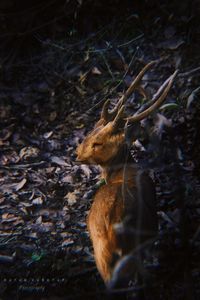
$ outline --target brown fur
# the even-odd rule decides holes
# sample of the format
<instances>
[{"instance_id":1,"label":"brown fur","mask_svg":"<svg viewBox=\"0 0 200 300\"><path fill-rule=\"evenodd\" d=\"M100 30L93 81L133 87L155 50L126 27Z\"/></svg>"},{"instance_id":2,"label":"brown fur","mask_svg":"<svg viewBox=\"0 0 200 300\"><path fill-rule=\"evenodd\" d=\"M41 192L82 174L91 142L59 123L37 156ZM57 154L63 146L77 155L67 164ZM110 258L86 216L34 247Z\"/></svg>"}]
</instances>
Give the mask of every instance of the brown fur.
<instances>
[{"instance_id":1,"label":"brown fur","mask_svg":"<svg viewBox=\"0 0 200 300\"><path fill-rule=\"evenodd\" d=\"M126 215L130 215L129 225L136 229L139 218L141 218L140 222L145 223L144 216L137 216L140 207L144 210L145 203L138 203L138 190L137 183L138 169L133 162L128 153L123 132L113 132L112 121L105 125L95 126L94 130L88 134L84 141L77 147L78 160L84 163L92 164L90 163L99 164L102 168L102 177L106 180L106 184L99 188L95 195L94 200L87 219L87 225L93 245L96 264L99 271L104 281L109 282L111 278L116 260L116 257L129 253L133 248L137 246L137 238L135 234L131 234L131 236L118 236L115 231L113 225L122 221ZM155 204L155 193L152 181L147 175L143 174L140 184L144 186L145 201L152 202ZM148 233L141 237L141 242L150 238L155 232L157 228L157 224L151 224L151 213L151 203L149 212L150 218L150 222L146 219ZM157 213L153 210L154 218ZM125 162L128 166L124 169Z\"/></svg>"}]
</instances>

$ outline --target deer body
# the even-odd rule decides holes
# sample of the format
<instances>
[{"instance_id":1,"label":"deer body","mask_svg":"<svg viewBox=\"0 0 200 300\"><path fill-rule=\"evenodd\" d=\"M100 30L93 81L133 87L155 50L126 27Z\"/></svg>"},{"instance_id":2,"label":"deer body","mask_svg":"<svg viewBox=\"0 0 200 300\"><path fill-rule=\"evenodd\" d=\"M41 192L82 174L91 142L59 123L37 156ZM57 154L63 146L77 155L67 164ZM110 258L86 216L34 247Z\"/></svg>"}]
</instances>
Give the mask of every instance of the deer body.
<instances>
[{"instance_id":1,"label":"deer body","mask_svg":"<svg viewBox=\"0 0 200 300\"><path fill-rule=\"evenodd\" d=\"M87 222L90 235L93 245L95 258L98 270L105 282L109 282L111 278L116 261L121 257L131 252L131 251L142 243L152 238L156 235L157 229L156 204L155 189L152 181L147 174L142 173L141 181L140 183L143 189L144 196L143 199L144 203L141 203L138 194L136 179L138 175L138 171L135 166L130 165L127 169L128 176L124 185L123 176L123 167L116 172L112 173L110 178L105 185L101 186L95 195L93 203L89 213ZM135 229L135 235L131 234L126 236L118 237L113 225L121 222L126 214L127 212L131 218L129 221L129 228ZM137 237L138 223L143 223L139 226L146 229L145 233L139 232L139 243Z\"/></svg>"},{"instance_id":2,"label":"deer body","mask_svg":"<svg viewBox=\"0 0 200 300\"><path fill-rule=\"evenodd\" d=\"M77 148L77 161L87 164L95 164L100 165L102 172L102 176L105 180L105 184L98 189L95 195L87 220L87 224L94 250L94 254L97 267L105 283L109 283L112 278L114 268L119 258L132 252L154 237L157 231L156 196L153 182L149 176L138 168L130 155L126 140L125 131L125 122L138 122L146 117L157 107L164 101L174 79L176 72L171 76L163 87L164 91L152 105L144 111L129 118L125 118L123 104L133 90L138 87L138 83L146 71L153 63L149 63L139 74L128 90L118 103L115 109L111 112L108 111L108 100L104 105L100 119L96 124L94 128ZM116 230L115 225L122 222L125 225L120 229Z\"/></svg>"}]
</instances>

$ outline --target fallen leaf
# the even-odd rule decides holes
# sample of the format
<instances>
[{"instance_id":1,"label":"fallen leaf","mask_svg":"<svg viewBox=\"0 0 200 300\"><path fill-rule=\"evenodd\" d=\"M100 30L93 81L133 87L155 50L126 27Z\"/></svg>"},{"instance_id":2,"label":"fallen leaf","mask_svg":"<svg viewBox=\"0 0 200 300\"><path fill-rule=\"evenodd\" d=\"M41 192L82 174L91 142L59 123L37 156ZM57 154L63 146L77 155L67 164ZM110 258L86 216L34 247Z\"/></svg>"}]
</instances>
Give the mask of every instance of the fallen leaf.
<instances>
[{"instance_id":1,"label":"fallen leaf","mask_svg":"<svg viewBox=\"0 0 200 300\"><path fill-rule=\"evenodd\" d=\"M0 205L5 201L5 197L1 196L3 197L0 197Z\"/></svg>"},{"instance_id":2,"label":"fallen leaf","mask_svg":"<svg viewBox=\"0 0 200 300\"><path fill-rule=\"evenodd\" d=\"M134 142L134 144L136 147L137 148L141 151L146 151L146 150L142 144L137 138Z\"/></svg>"},{"instance_id":3,"label":"fallen leaf","mask_svg":"<svg viewBox=\"0 0 200 300\"><path fill-rule=\"evenodd\" d=\"M85 124L83 123L76 125L75 128L80 129L85 127Z\"/></svg>"},{"instance_id":4,"label":"fallen leaf","mask_svg":"<svg viewBox=\"0 0 200 300\"><path fill-rule=\"evenodd\" d=\"M36 223L37 224L41 224L42 222L42 216L39 216L36 220L35 224Z\"/></svg>"},{"instance_id":5,"label":"fallen leaf","mask_svg":"<svg viewBox=\"0 0 200 300\"><path fill-rule=\"evenodd\" d=\"M176 103L167 103L163 105L158 109L161 110L165 110L174 109L178 108L178 104Z\"/></svg>"},{"instance_id":6,"label":"fallen leaf","mask_svg":"<svg viewBox=\"0 0 200 300\"><path fill-rule=\"evenodd\" d=\"M171 50L175 50L177 49L185 43L185 41L180 38L175 38L175 37L173 38L168 40L164 40L166 41L160 43L158 46L158 48L168 49Z\"/></svg>"},{"instance_id":7,"label":"fallen leaf","mask_svg":"<svg viewBox=\"0 0 200 300\"><path fill-rule=\"evenodd\" d=\"M69 192L65 197L66 200L67 198L67 201L70 206L76 203L76 196L74 192Z\"/></svg>"},{"instance_id":8,"label":"fallen leaf","mask_svg":"<svg viewBox=\"0 0 200 300\"><path fill-rule=\"evenodd\" d=\"M37 205L42 205L43 204L43 200L42 197L38 197L32 200L32 204Z\"/></svg>"},{"instance_id":9,"label":"fallen leaf","mask_svg":"<svg viewBox=\"0 0 200 300\"><path fill-rule=\"evenodd\" d=\"M18 220L14 221L13 226L23 225L24 223L24 222L21 218L17 218L17 219Z\"/></svg>"},{"instance_id":10,"label":"fallen leaf","mask_svg":"<svg viewBox=\"0 0 200 300\"><path fill-rule=\"evenodd\" d=\"M84 96L86 93L86 91L85 91L81 88L79 86L75 86L76 89L81 96Z\"/></svg>"},{"instance_id":11,"label":"fallen leaf","mask_svg":"<svg viewBox=\"0 0 200 300\"><path fill-rule=\"evenodd\" d=\"M187 108L188 110L195 99L197 101L199 98L200 90L200 86L198 87L194 90L192 91L188 98L187 103Z\"/></svg>"},{"instance_id":12,"label":"fallen leaf","mask_svg":"<svg viewBox=\"0 0 200 300\"><path fill-rule=\"evenodd\" d=\"M63 241L62 246L62 247L66 247L71 245L74 244L74 241L70 239L67 239Z\"/></svg>"},{"instance_id":13,"label":"fallen leaf","mask_svg":"<svg viewBox=\"0 0 200 300\"><path fill-rule=\"evenodd\" d=\"M3 129L1 134L0 139L3 141L5 141L9 139L13 132L8 129Z\"/></svg>"},{"instance_id":14,"label":"fallen leaf","mask_svg":"<svg viewBox=\"0 0 200 300\"><path fill-rule=\"evenodd\" d=\"M14 191L18 191L23 188L27 181L24 177L20 182L14 185L13 188Z\"/></svg>"},{"instance_id":15,"label":"fallen leaf","mask_svg":"<svg viewBox=\"0 0 200 300\"><path fill-rule=\"evenodd\" d=\"M19 155L21 159L24 158L24 159L33 158L37 157L40 151L38 148L34 147L25 147L21 149Z\"/></svg>"},{"instance_id":16,"label":"fallen leaf","mask_svg":"<svg viewBox=\"0 0 200 300\"><path fill-rule=\"evenodd\" d=\"M8 213L4 213L2 216L2 220L4 220L8 218L10 216L14 216Z\"/></svg>"},{"instance_id":17,"label":"fallen leaf","mask_svg":"<svg viewBox=\"0 0 200 300\"><path fill-rule=\"evenodd\" d=\"M4 223L8 223L13 222L17 220L18 220L18 216L17 218L14 214L6 213L4 213L2 216L2 225Z\"/></svg>"},{"instance_id":18,"label":"fallen leaf","mask_svg":"<svg viewBox=\"0 0 200 300\"><path fill-rule=\"evenodd\" d=\"M49 222L44 222L40 224L38 228L38 231L41 232L50 232L53 228L53 223Z\"/></svg>"},{"instance_id":19,"label":"fallen leaf","mask_svg":"<svg viewBox=\"0 0 200 300\"><path fill-rule=\"evenodd\" d=\"M82 228L86 228L86 223L84 222L78 222L77 225Z\"/></svg>"},{"instance_id":20,"label":"fallen leaf","mask_svg":"<svg viewBox=\"0 0 200 300\"><path fill-rule=\"evenodd\" d=\"M172 120L170 119L168 119L163 115L159 113L157 115L156 123L155 121L154 131L157 135L161 137L162 134L165 126L167 127L171 127L172 125Z\"/></svg>"},{"instance_id":21,"label":"fallen leaf","mask_svg":"<svg viewBox=\"0 0 200 300\"><path fill-rule=\"evenodd\" d=\"M10 264L14 262L14 256L2 255L0 253L0 263L3 264Z\"/></svg>"},{"instance_id":22,"label":"fallen leaf","mask_svg":"<svg viewBox=\"0 0 200 300\"><path fill-rule=\"evenodd\" d=\"M50 132L43 133L45 134L43 135L45 139L47 139L52 136L53 132L54 131L50 131Z\"/></svg>"},{"instance_id":23,"label":"fallen leaf","mask_svg":"<svg viewBox=\"0 0 200 300\"><path fill-rule=\"evenodd\" d=\"M60 221L56 223L56 225L58 228L65 229L65 222L61 221ZM68 218L64 221L69 221L70 218Z\"/></svg>"},{"instance_id":24,"label":"fallen leaf","mask_svg":"<svg viewBox=\"0 0 200 300\"><path fill-rule=\"evenodd\" d=\"M60 166L68 166L70 165L63 160L63 159L56 156L52 156L50 159L52 162Z\"/></svg>"},{"instance_id":25,"label":"fallen leaf","mask_svg":"<svg viewBox=\"0 0 200 300\"><path fill-rule=\"evenodd\" d=\"M62 238L66 238L65 239L70 237L71 235L71 233L67 232L64 232L60 233L60 235Z\"/></svg>"},{"instance_id":26,"label":"fallen leaf","mask_svg":"<svg viewBox=\"0 0 200 300\"><path fill-rule=\"evenodd\" d=\"M92 72L92 74L97 75L101 75L102 73L97 67L93 67Z\"/></svg>"},{"instance_id":27,"label":"fallen leaf","mask_svg":"<svg viewBox=\"0 0 200 300\"><path fill-rule=\"evenodd\" d=\"M86 165L81 165L81 169L82 169L88 180L90 177L91 171L89 167Z\"/></svg>"},{"instance_id":28,"label":"fallen leaf","mask_svg":"<svg viewBox=\"0 0 200 300\"><path fill-rule=\"evenodd\" d=\"M73 178L70 174L65 176L61 179L61 182L66 183L70 183L71 185L74 181Z\"/></svg>"},{"instance_id":29,"label":"fallen leaf","mask_svg":"<svg viewBox=\"0 0 200 300\"><path fill-rule=\"evenodd\" d=\"M21 211L26 215L28 215L28 212L26 208L25 207L21 207L20 210Z\"/></svg>"},{"instance_id":30,"label":"fallen leaf","mask_svg":"<svg viewBox=\"0 0 200 300\"><path fill-rule=\"evenodd\" d=\"M32 203L29 203L21 201L20 204L21 205L25 206L26 207L31 207L32 205Z\"/></svg>"}]
</instances>

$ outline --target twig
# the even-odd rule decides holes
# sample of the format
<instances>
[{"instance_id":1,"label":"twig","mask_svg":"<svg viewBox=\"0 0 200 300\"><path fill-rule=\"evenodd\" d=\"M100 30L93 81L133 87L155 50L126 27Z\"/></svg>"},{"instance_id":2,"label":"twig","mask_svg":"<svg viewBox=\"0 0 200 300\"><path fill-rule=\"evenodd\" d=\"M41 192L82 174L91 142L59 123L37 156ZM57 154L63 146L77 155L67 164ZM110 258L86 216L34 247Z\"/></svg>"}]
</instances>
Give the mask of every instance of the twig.
<instances>
[{"instance_id":1,"label":"twig","mask_svg":"<svg viewBox=\"0 0 200 300\"><path fill-rule=\"evenodd\" d=\"M179 77L187 77L192 74L196 72L200 71L200 66L198 67L193 69L189 71L183 73L179 73L178 76Z\"/></svg>"},{"instance_id":2,"label":"twig","mask_svg":"<svg viewBox=\"0 0 200 300\"><path fill-rule=\"evenodd\" d=\"M14 257L13 256L1 255L0 256L0 263L3 264L10 264L14 262Z\"/></svg>"},{"instance_id":3,"label":"twig","mask_svg":"<svg viewBox=\"0 0 200 300\"><path fill-rule=\"evenodd\" d=\"M93 111L94 109L99 108L100 108L105 101L106 98L108 98L108 96L114 92L123 81L125 78L130 69L131 66L135 58L139 48L137 47L136 51L135 51L127 68L127 69L119 82L112 88L108 94L109 95L104 96L101 100L90 108L87 113L89 113Z\"/></svg>"},{"instance_id":4,"label":"twig","mask_svg":"<svg viewBox=\"0 0 200 300\"><path fill-rule=\"evenodd\" d=\"M0 166L0 169L24 169L32 167L40 167L48 163L45 161L40 161L42 162L38 162L26 164L12 165L4 166Z\"/></svg>"},{"instance_id":5,"label":"twig","mask_svg":"<svg viewBox=\"0 0 200 300\"><path fill-rule=\"evenodd\" d=\"M113 80L115 80L114 76L110 67L108 63L104 54L100 52L101 57L102 57L107 68L109 73L111 76Z\"/></svg>"},{"instance_id":6,"label":"twig","mask_svg":"<svg viewBox=\"0 0 200 300\"><path fill-rule=\"evenodd\" d=\"M176 222L171 218L164 212L163 211L159 211L158 214L162 219L174 226L176 225L177 226L178 225L177 222Z\"/></svg>"},{"instance_id":7,"label":"twig","mask_svg":"<svg viewBox=\"0 0 200 300\"><path fill-rule=\"evenodd\" d=\"M144 33L141 34L135 38L129 41L124 43L117 46L119 48L126 46L138 40L139 39L141 39L144 35Z\"/></svg>"}]
</instances>

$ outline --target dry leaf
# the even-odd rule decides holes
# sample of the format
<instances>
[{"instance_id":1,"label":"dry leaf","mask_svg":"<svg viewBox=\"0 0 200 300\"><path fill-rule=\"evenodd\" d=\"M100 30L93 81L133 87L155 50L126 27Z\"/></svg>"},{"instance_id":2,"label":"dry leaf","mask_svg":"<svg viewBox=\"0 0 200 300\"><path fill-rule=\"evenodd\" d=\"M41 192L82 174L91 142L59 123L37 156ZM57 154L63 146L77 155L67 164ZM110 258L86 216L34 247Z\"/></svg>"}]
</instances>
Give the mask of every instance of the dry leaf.
<instances>
[{"instance_id":1,"label":"dry leaf","mask_svg":"<svg viewBox=\"0 0 200 300\"><path fill-rule=\"evenodd\" d=\"M60 166L68 166L70 165L63 160L63 159L56 156L53 156L50 158L52 162Z\"/></svg>"},{"instance_id":2,"label":"dry leaf","mask_svg":"<svg viewBox=\"0 0 200 300\"><path fill-rule=\"evenodd\" d=\"M171 127L172 125L172 120L170 119L168 119L163 115L159 113L157 115L157 119L155 123L154 130L154 131L157 135L161 137L162 134L165 126L167 127Z\"/></svg>"},{"instance_id":3,"label":"dry leaf","mask_svg":"<svg viewBox=\"0 0 200 300\"><path fill-rule=\"evenodd\" d=\"M142 144L137 138L133 143L136 147L137 148L141 151L146 151L146 150Z\"/></svg>"},{"instance_id":4,"label":"dry leaf","mask_svg":"<svg viewBox=\"0 0 200 300\"><path fill-rule=\"evenodd\" d=\"M24 222L19 216L15 222L14 220L13 226L23 225L24 223Z\"/></svg>"},{"instance_id":5,"label":"dry leaf","mask_svg":"<svg viewBox=\"0 0 200 300\"><path fill-rule=\"evenodd\" d=\"M39 225L38 231L41 232L50 232L53 228L53 223L49 222L44 222L40 224Z\"/></svg>"},{"instance_id":6,"label":"dry leaf","mask_svg":"<svg viewBox=\"0 0 200 300\"><path fill-rule=\"evenodd\" d=\"M18 216L17 218L14 214L4 213L2 216L2 225L4 223L8 223L18 220Z\"/></svg>"},{"instance_id":7,"label":"dry leaf","mask_svg":"<svg viewBox=\"0 0 200 300\"><path fill-rule=\"evenodd\" d=\"M4 220L8 218L10 214L11 215L12 214L6 213L5 212L2 216L2 220ZM12 215L12 216L13 216L14 215Z\"/></svg>"},{"instance_id":8,"label":"dry leaf","mask_svg":"<svg viewBox=\"0 0 200 300\"><path fill-rule=\"evenodd\" d=\"M36 220L35 224L36 223L37 224L41 224L42 222L42 216L39 216Z\"/></svg>"},{"instance_id":9,"label":"dry leaf","mask_svg":"<svg viewBox=\"0 0 200 300\"><path fill-rule=\"evenodd\" d=\"M92 74L96 75L100 75L103 73L96 67L95 66L92 70Z\"/></svg>"},{"instance_id":10,"label":"dry leaf","mask_svg":"<svg viewBox=\"0 0 200 300\"><path fill-rule=\"evenodd\" d=\"M5 201L5 197L1 196L3 197L0 197L0 205Z\"/></svg>"},{"instance_id":11,"label":"dry leaf","mask_svg":"<svg viewBox=\"0 0 200 300\"><path fill-rule=\"evenodd\" d=\"M14 191L18 191L23 188L27 181L25 178L23 179L18 183L13 185L13 189Z\"/></svg>"},{"instance_id":12,"label":"dry leaf","mask_svg":"<svg viewBox=\"0 0 200 300\"><path fill-rule=\"evenodd\" d=\"M2 132L2 136L0 137L2 141L5 141L9 139L13 132L11 130L7 129L3 129Z\"/></svg>"},{"instance_id":13,"label":"dry leaf","mask_svg":"<svg viewBox=\"0 0 200 300\"><path fill-rule=\"evenodd\" d=\"M70 175L67 175L61 179L61 182L66 183L70 183L71 185L74 181L72 175L68 174Z\"/></svg>"},{"instance_id":14,"label":"dry leaf","mask_svg":"<svg viewBox=\"0 0 200 300\"><path fill-rule=\"evenodd\" d=\"M88 180L90 177L91 171L89 167L86 165L81 165L81 169L82 169Z\"/></svg>"},{"instance_id":15,"label":"dry leaf","mask_svg":"<svg viewBox=\"0 0 200 300\"><path fill-rule=\"evenodd\" d=\"M34 147L25 147L21 149L19 155L21 159L24 158L24 159L37 157L39 154L40 150L38 148Z\"/></svg>"},{"instance_id":16,"label":"dry leaf","mask_svg":"<svg viewBox=\"0 0 200 300\"><path fill-rule=\"evenodd\" d=\"M71 235L71 233L67 232L64 232L60 233L60 235L62 238L66 238L65 239L70 237Z\"/></svg>"},{"instance_id":17,"label":"dry leaf","mask_svg":"<svg viewBox=\"0 0 200 300\"><path fill-rule=\"evenodd\" d=\"M34 199L33 198L32 203L35 205L42 205L43 204L43 200L42 197L38 197Z\"/></svg>"},{"instance_id":18,"label":"dry leaf","mask_svg":"<svg viewBox=\"0 0 200 300\"><path fill-rule=\"evenodd\" d=\"M67 239L63 241L62 246L62 247L66 247L71 245L74 244L74 241L70 239Z\"/></svg>"},{"instance_id":19,"label":"dry leaf","mask_svg":"<svg viewBox=\"0 0 200 300\"><path fill-rule=\"evenodd\" d=\"M64 197L66 198L68 203L70 206L76 203L76 196L74 192L70 192Z\"/></svg>"},{"instance_id":20,"label":"dry leaf","mask_svg":"<svg viewBox=\"0 0 200 300\"><path fill-rule=\"evenodd\" d=\"M51 137L53 133L53 131L49 131L51 132L47 132L43 135L45 139L47 139Z\"/></svg>"},{"instance_id":21,"label":"dry leaf","mask_svg":"<svg viewBox=\"0 0 200 300\"><path fill-rule=\"evenodd\" d=\"M79 86L75 86L76 89L81 96L84 96L86 93L86 91L85 91L81 88Z\"/></svg>"},{"instance_id":22,"label":"dry leaf","mask_svg":"<svg viewBox=\"0 0 200 300\"><path fill-rule=\"evenodd\" d=\"M200 92L200 86L198 87L194 90L192 91L188 98L187 103L187 109L189 109L194 100L198 101Z\"/></svg>"}]
</instances>

